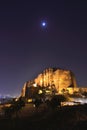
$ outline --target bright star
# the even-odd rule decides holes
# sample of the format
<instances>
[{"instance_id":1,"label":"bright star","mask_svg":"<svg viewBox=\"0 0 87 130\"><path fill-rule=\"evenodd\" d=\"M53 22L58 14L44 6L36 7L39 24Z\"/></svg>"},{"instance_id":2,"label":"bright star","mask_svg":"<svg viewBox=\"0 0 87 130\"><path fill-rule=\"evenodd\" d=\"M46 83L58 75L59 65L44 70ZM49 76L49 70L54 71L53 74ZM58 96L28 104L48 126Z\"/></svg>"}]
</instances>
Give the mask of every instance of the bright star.
<instances>
[{"instance_id":1,"label":"bright star","mask_svg":"<svg viewBox=\"0 0 87 130\"><path fill-rule=\"evenodd\" d=\"M47 26L47 22L43 21L42 20L41 25L42 27L46 28Z\"/></svg>"},{"instance_id":2,"label":"bright star","mask_svg":"<svg viewBox=\"0 0 87 130\"><path fill-rule=\"evenodd\" d=\"M42 26L46 26L46 23L44 22L42 22Z\"/></svg>"}]
</instances>

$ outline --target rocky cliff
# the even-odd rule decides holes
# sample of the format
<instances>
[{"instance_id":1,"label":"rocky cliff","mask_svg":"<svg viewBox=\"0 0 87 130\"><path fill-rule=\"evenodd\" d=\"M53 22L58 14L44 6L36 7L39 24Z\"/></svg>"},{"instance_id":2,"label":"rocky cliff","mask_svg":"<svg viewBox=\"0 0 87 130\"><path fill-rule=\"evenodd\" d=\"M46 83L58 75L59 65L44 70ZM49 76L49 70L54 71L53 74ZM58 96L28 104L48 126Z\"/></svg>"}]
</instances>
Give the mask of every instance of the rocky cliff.
<instances>
[{"instance_id":1,"label":"rocky cliff","mask_svg":"<svg viewBox=\"0 0 87 130\"><path fill-rule=\"evenodd\" d=\"M47 69L46 69L34 79L35 80L25 82L24 86L23 87L21 95L24 96L26 95L27 89L28 88L34 85L41 87L54 87L58 93L61 93L62 91L67 89L73 91L73 89L77 87L76 80L74 75L73 72L72 72L69 70L60 69L56 68L49 68Z\"/></svg>"}]
</instances>

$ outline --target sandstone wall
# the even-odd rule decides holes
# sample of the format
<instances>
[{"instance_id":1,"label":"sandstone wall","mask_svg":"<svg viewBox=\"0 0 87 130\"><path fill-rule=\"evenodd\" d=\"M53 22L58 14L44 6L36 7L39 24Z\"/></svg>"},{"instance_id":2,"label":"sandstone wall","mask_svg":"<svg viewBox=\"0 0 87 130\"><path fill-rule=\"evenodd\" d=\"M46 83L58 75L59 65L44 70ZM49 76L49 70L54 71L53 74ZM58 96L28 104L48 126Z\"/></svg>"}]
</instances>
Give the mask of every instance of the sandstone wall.
<instances>
[{"instance_id":1,"label":"sandstone wall","mask_svg":"<svg viewBox=\"0 0 87 130\"><path fill-rule=\"evenodd\" d=\"M54 87L57 91L59 94L60 92L61 94L62 90L66 90L67 88L75 88L77 87L76 80L74 75L71 71L67 70L60 69L50 68L45 70L40 74L35 78L35 79L31 81L27 81L24 85L23 89L22 90L22 96L25 96L27 88L28 87L32 86L34 83L38 86L43 87L43 86L46 87ZM70 89L68 89L68 90L72 90ZM73 90L75 89L72 89Z\"/></svg>"},{"instance_id":2,"label":"sandstone wall","mask_svg":"<svg viewBox=\"0 0 87 130\"><path fill-rule=\"evenodd\" d=\"M58 90L56 91L62 91L60 90L65 89L69 87L74 87L72 88L77 87L76 80L74 74L70 71L69 70L57 69L55 70L51 68L48 68L50 69L45 69L47 70L43 71L43 73L39 74L37 78L35 79L35 83L40 86L42 87L43 86L47 87L50 86L56 86L54 87Z\"/></svg>"}]
</instances>

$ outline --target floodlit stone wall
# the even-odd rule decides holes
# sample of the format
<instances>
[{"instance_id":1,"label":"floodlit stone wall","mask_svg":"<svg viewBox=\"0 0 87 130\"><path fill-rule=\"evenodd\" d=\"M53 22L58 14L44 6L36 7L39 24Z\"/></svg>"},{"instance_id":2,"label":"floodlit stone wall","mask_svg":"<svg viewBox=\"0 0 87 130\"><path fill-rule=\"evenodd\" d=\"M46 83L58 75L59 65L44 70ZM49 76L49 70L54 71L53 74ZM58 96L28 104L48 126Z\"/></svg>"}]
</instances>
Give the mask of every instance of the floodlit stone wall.
<instances>
[{"instance_id":1,"label":"floodlit stone wall","mask_svg":"<svg viewBox=\"0 0 87 130\"><path fill-rule=\"evenodd\" d=\"M71 88L77 87L76 80L74 75L71 71L67 70L60 69L56 69L48 68L50 69L46 69L46 70L41 73L43 74L39 74L37 78L35 79L35 83L40 86L42 87L43 85L45 87L52 86L50 87L55 86L56 90L59 92L63 91L61 90L63 89L67 89L69 87L73 87Z\"/></svg>"},{"instance_id":2,"label":"floodlit stone wall","mask_svg":"<svg viewBox=\"0 0 87 130\"><path fill-rule=\"evenodd\" d=\"M21 95L24 97L26 94L28 89L27 88L31 86L33 86L33 84L36 84L37 86L44 87L50 87L55 88L58 93L62 93L67 90L69 93L73 93L75 87L76 89L77 87L76 80L74 75L71 71L67 70L60 69L50 68L45 70L43 72L37 76L34 80L28 81L24 84Z\"/></svg>"},{"instance_id":3,"label":"floodlit stone wall","mask_svg":"<svg viewBox=\"0 0 87 130\"><path fill-rule=\"evenodd\" d=\"M57 92L57 93L61 94L62 92L62 94L66 92L71 93L69 94L73 94L73 92L80 92L82 93L87 92L87 88L85 87L77 87L76 80L74 75L73 72L72 72L69 70L60 69L58 68L59 69L53 68L49 68L45 70L41 73L33 80L32 80L25 82L25 83L22 89L21 96L24 97L29 93L28 90L29 90L28 88L33 86L35 87L39 86L40 87L44 87L55 88Z\"/></svg>"}]
</instances>

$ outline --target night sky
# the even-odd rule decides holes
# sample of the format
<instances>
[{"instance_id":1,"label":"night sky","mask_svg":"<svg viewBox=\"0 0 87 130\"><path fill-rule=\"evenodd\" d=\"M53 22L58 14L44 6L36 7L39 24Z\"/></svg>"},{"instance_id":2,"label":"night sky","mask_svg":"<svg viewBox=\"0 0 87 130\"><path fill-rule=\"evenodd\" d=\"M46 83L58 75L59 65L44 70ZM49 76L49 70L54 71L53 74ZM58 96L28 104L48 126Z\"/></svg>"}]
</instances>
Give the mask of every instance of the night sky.
<instances>
[{"instance_id":1,"label":"night sky","mask_svg":"<svg viewBox=\"0 0 87 130\"><path fill-rule=\"evenodd\" d=\"M23 84L28 80L30 80L34 78L46 68L53 67L58 67L64 69L68 69L73 71L76 77L78 86L82 86L86 87L87 85L87 3L82 0L82 2L79 0L68 0L70 1L64 0L54 0L50 1L40 0L30 1L32 0L17 1L17 2L13 0L13 1L9 2L9 1L4 2L4 1L0 2L0 94L5 94L16 95L20 94ZM42 21L46 22L46 27L41 25Z\"/></svg>"}]
</instances>

